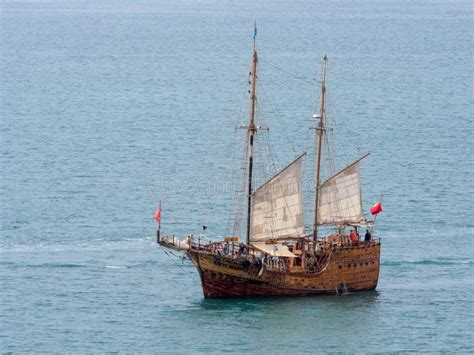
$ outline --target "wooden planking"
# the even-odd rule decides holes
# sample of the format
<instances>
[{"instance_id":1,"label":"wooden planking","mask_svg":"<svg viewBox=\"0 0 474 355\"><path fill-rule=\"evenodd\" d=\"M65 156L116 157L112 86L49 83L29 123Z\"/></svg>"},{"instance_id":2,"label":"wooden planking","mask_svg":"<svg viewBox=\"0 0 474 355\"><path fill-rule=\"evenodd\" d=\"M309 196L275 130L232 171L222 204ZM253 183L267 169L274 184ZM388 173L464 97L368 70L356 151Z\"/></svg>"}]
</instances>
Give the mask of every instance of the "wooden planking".
<instances>
[{"instance_id":1,"label":"wooden planking","mask_svg":"<svg viewBox=\"0 0 474 355\"><path fill-rule=\"evenodd\" d=\"M240 297L277 296L291 296L321 294L334 294L345 288L349 291L358 291L375 289L378 283L380 252L380 244L370 244L372 245L352 248L338 249L334 251L328 265L323 272L314 274L306 273L288 273L272 271L265 269L259 277L260 268L253 265L244 267L241 260L228 258L198 251L188 251L189 255L198 269L200 273L204 296L208 298Z\"/></svg>"}]
</instances>

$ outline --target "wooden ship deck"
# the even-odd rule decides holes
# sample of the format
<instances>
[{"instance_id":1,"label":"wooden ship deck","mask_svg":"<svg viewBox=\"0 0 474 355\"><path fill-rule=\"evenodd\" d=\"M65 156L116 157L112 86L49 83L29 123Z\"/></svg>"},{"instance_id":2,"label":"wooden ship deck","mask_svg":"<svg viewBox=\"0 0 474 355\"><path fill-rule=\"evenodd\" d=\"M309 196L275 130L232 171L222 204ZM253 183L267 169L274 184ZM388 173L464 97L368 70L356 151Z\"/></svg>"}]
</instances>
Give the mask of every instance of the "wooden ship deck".
<instances>
[{"instance_id":1,"label":"wooden ship deck","mask_svg":"<svg viewBox=\"0 0 474 355\"><path fill-rule=\"evenodd\" d=\"M304 260L300 257L280 257L271 256L253 248L249 251L239 252L239 243L212 242L205 244L191 242L183 244L164 236L159 238L158 243L166 247L183 250L197 268L205 298L217 298L279 296L303 296L327 294L337 295L355 291L374 290L378 283L380 259L380 240L363 241L352 243L348 238L340 237L338 241L323 239L317 243L320 247L314 263L310 263L312 256Z\"/></svg>"}]
</instances>

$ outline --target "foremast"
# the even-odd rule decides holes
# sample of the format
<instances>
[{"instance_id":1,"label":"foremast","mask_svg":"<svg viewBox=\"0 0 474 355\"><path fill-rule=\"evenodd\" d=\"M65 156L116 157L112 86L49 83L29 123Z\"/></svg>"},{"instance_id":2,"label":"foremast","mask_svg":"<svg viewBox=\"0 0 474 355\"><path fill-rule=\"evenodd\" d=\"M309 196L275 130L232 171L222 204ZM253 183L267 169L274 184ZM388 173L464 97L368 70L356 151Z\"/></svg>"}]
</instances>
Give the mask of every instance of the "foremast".
<instances>
[{"instance_id":1,"label":"foremast","mask_svg":"<svg viewBox=\"0 0 474 355\"><path fill-rule=\"evenodd\" d=\"M251 76L252 80L251 83L250 120L248 128L247 152L248 170L248 179L247 186L248 184L247 209L247 217L246 240L246 244L250 245L251 223L252 195L253 155L254 136L257 130L255 126L255 117L256 99L257 101L256 92L257 69L258 57L256 47L256 40L257 30L256 23L254 23L253 48L253 58Z\"/></svg>"},{"instance_id":2,"label":"foremast","mask_svg":"<svg viewBox=\"0 0 474 355\"><path fill-rule=\"evenodd\" d=\"M327 70L328 58L325 54L323 65L323 78L321 88L321 100L319 116L319 124L317 128L317 145L316 174L315 196L314 211L313 236L314 241L316 242L318 237L318 219L319 197L320 178L321 162L322 149L323 137L325 129L324 123L325 113L326 84L327 74Z\"/></svg>"}]
</instances>

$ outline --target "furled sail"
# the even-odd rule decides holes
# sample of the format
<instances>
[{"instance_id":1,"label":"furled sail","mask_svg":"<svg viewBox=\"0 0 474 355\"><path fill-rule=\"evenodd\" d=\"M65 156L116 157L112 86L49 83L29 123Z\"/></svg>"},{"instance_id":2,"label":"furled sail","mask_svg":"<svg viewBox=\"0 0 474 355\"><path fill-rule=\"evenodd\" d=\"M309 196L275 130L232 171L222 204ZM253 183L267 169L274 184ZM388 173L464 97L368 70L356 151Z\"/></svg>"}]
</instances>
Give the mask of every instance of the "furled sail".
<instances>
[{"instance_id":1,"label":"furled sail","mask_svg":"<svg viewBox=\"0 0 474 355\"><path fill-rule=\"evenodd\" d=\"M304 229L304 220L302 194L301 179L301 170L303 154L296 159L255 191L252 196L252 231L250 240L254 242L289 236L294 237L302 236Z\"/></svg>"},{"instance_id":2,"label":"furled sail","mask_svg":"<svg viewBox=\"0 0 474 355\"><path fill-rule=\"evenodd\" d=\"M319 188L318 217L318 225L344 225L359 224L364 220L363 216L362 201L360 182L360 173L359 162L369 154L366 155L352 163L344 169L321 184Z\"/></svg>"}]
</instances>

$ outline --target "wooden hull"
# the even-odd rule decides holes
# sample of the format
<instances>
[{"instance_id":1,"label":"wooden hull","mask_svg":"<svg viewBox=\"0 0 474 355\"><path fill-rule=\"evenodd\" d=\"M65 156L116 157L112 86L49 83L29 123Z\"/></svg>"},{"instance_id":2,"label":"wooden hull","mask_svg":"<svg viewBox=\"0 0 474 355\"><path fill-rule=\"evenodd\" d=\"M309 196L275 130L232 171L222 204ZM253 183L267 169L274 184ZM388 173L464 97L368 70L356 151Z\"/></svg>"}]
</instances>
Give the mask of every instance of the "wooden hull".
<instances>
[{"instance_id":1,"label":"wooden hull","mask_svg":"<svg viewBox=\"0 0 474 355\"><path fill-rule=\"evenodd\" d=\"M344 247L335 249L320 272L288 272L276 271L246 262L242 259L234 259L196 250L188 250L187 253L197 268L199 273L205 298L257 297L268 296L303 296L323 294L334 294L375 289L378 283L380 256L380 243L371 243L371 244L352 247Z\"/></svg>"}]
</instances>

